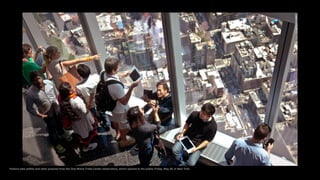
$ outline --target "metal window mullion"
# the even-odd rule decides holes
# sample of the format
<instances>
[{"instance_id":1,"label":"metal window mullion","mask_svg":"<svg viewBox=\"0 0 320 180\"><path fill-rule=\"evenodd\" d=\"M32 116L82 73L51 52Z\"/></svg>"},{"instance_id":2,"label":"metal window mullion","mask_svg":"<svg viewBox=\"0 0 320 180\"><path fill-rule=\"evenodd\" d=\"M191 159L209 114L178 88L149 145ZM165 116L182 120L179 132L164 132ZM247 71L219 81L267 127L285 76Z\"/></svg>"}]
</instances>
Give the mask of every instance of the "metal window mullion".
<instances>
[{"instance_id":1,"label":"metal window mullion","mask_svg":"<svg viewBox=\"0 0 320 180\"><path fill-rule=\"evenodd\" d=\"M185 88L183 75L183 71L181 51L182 47L181 46L180 32L179 19L178 13L162 13L162 18L163 26L166 51L168 67L168 71L170 76L170 86L172 97L174 100L173 102L175 123L180 126L182 126L186 118Z\"/></svg>"},{"instance_id":2,"label":"metal window mullion","mask_svg":"<svg viewBox=\"0 0 320 180\"><path fill-rule=\"evenodd\" d=\"M96 13L78 13L78 16L80 20L86 38L91 52L91 54L100 54L101 56L100 61L94 61L94 63L96 67L97 72L100 73L103 68L104 70L104 61L107 57L106 53L105 48L104 42L101 36L101 32L96 18Z\"/></svg>"},{"instance_id":3,"label":"metal window mullion","mask_svg":"<svg viewBox=\"0 0 320 180\"><path fill-rule=\"evenodd\" d=\"M275 67L272 78L270 92L268 101L266 109L266 114L265 121L273 130L277 121L280 108L280 103L282 99L282 95L284 86L286 81L288 72L290 65L291 60L293 57L293 50L294 44L296 40L296 32L295 23L284 22L281 31L281 37L280 35Z\"/></svg>"},{"instance_id":4,"label":"metal window mullion","mask_svg":"<svg viewBox=\"0 0 320 180\"><path fill-rule=\"evenodd\" d=\"M36 48L39 46L47 47L48 45L45 39L42 34L40 29L39 24L36 20L33 14L34 13L23 13L23 26L24 26L28 37L33 47Z\"/></svg>"}]
</instances>

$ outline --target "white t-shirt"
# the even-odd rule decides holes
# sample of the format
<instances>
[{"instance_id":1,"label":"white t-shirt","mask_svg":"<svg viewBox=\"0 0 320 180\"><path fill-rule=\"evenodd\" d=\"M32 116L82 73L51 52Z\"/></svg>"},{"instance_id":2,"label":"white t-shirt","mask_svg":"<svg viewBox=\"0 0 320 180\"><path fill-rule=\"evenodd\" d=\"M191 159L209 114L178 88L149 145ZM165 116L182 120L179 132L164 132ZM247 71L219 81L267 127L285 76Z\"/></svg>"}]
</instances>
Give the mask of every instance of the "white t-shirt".
<instances>
[{"instance_id":1,"label":"white t-shirt","mask_svg":"<svg viewBox=\"0 0 320 180\"><path fill-rule=\"evenodd\" d=\"M100 76L96 73L92 74L90 74L88 78L85 82L78 84L77 87L81 92L85 101L87 105L89 102L90 95L91 93L95 94L96 92L96 88L98 83L100 79ZM90 109L96 106L95 103L95 98L93 98Z\"/></svg>"},{"instance_id":2,"label":"white t-shirt","mask_svg":"<svg viewBox=\"0 0 320 180\"><path fill-rule=\"evenodd\" d=\"M72 108L74 112L78 115L79 119L75 121L72 121L72 127L75 133L79 134L82 138L86 138L88 137L91 130L93 130L92 124L93 120L93 117L91 113L87 111L85 104L82 99L78 96L76 98L70 99L70 103Z\"/></svg>"}]
</instances>

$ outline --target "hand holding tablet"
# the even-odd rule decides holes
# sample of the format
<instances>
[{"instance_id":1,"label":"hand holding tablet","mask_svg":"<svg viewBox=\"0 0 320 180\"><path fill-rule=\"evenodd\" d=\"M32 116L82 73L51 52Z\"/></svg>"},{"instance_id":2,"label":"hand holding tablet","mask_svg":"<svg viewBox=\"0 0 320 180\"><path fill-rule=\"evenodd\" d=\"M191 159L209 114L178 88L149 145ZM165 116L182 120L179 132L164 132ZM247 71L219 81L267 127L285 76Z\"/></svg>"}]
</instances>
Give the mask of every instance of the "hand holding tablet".
<instances>
[{"instance_id":1,"label":"hand holding tablet","mask_svg":"<svg viewBox=\"0 0 320 180\"><path fill-rule=\"evenodd\" d=\"M185 151L189 153L191 153L193 148L195 148L195 146L192 142L188 136L185 136L181 138L180 137L179 141L182 145L183 146Z\"/></svg>"},{"instance_id":2,"label":"hand holding tablet","mask_svg":"<svg viewBox=\"0 0 320 180\"><path fill-rule=\"evenodd\" d=\"M135 67L137 66L133 66L132 69L131 73L129 75L132 81L136 81L141 79L142 78L140 73L139 70Z\"/></svg>"}]
</instances>

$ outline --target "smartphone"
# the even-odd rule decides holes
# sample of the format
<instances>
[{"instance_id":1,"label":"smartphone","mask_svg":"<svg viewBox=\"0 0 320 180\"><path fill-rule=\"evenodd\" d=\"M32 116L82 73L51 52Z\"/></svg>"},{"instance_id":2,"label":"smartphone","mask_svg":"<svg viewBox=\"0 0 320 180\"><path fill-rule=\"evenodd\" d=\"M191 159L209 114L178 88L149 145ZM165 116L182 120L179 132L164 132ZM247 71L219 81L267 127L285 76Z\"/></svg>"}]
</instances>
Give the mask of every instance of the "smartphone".
<instances>
[{"instance_id":1,"label":"smartphone","mask_svg":"<svg viewBox=\"0 0 320 180\"><path fill-rule=\"evenodd\" d=\"M267 148L269 143L272 144L274 143L274 139L272 138L270 138L265 142L264 147Z\"/></svg>"}]
</instances>

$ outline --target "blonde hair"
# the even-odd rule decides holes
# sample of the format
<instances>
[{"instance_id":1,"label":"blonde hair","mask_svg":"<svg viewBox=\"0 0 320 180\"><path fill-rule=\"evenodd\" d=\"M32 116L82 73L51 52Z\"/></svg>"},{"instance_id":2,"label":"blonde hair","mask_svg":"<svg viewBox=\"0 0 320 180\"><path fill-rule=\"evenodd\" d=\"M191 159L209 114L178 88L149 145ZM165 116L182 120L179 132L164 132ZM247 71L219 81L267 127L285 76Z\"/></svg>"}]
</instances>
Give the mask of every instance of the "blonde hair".
<instances>
[{"instance_id":1,"label":"blonde hair","mask_svg":"<svg viewBox=\"0 0 320 180\"><path fill-rule=\"evenodd\" d=\"M45 53L43 53L43 58L46 64L46 65L50 64L53 59L52 60L53 55L59 51L59 49L55 46L49 46L48 48L47 46Z\"/></svg>"}]
</instances>

